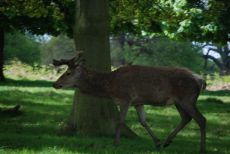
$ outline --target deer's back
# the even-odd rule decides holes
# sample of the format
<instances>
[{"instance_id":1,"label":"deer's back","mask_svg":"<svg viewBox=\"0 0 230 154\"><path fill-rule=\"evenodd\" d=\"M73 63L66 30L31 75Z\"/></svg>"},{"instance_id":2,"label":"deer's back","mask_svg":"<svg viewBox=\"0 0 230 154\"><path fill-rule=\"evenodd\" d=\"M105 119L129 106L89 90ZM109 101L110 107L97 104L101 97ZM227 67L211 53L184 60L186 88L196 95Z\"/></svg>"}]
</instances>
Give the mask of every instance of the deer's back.
<instances>
[{"instance_id":1,"label":"deer's back","mask_svg":"<svg viewBox=\"0 0 230 154\"><path fill-rule=\"evenodd\" d=\"M125 99L123 100L131 101L135 103L148 103L154 105L166 105L163 103L172 103L175 101L193 93L199 92L199 88L197 83L194 77L191 72L185 69L178 68L158 67L133 66L132 66L124 67L112 72L113 79L111 81L110 93L115 97Z\"/></svg>"}]
</instances>

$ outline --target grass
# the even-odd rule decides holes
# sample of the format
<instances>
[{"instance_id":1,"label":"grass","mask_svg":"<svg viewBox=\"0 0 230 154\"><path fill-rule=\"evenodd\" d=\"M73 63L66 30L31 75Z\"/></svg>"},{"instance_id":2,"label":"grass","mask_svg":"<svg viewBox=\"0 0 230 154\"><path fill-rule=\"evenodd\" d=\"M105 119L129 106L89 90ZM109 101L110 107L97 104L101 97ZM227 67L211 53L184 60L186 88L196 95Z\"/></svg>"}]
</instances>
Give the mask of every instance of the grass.
<instances>
[{"instance_id":1,"label":"grass","mask_svg":"<svg viewBox=\"0 0 230 154\"><path fill-rule=\"evenodd\" d=\"M71 136L59 136L57 132L59 125L66 120L70 112L72 101L73 91L69 90L59 90L57 91L52 88L52 82L44 81L18 80L9 80L5 83L0 84L0 109L12 107L17 104L21 104L23 113L21 116L11 116L0 114L0 154L31 154L35 153L44 154L54 154L61 153L65 154L80 153L134 153L161 154L179 154L183 153L190 154L198 153L199 147L199 128L193 120L182 132L180 132L169 147L165 149L156 150L151 140L146 132L138 122L135 110L130 108L127 119L127 124L137 133L139 137L133 139L125 138L121 138L121 143L119 147L114 147L112 144L113 139L104 137L93 137ZM230 91L218 91L214 92L204 92L199 98L198 107L207 119L207 152L213 154L229 154L230 150L229 146L230 140ZM145 109L149 125L163 141L166 137L178 124L180 119L175 107L162 108L146 106Z\"/></svg>"}]
</instances>

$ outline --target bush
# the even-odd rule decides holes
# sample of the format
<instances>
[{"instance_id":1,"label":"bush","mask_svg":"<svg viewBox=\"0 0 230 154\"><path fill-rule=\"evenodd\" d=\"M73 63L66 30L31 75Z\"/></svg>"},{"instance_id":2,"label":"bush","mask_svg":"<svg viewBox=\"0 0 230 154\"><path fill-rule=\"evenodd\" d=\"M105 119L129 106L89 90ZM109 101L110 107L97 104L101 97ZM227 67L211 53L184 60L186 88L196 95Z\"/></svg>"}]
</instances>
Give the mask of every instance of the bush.
<instances>
[{"instance_id":1,"label":"bush","mask_svg":"<svg viewBox=\"0 0 230 154\"><path fill-rule=\"evenodd\" d=\"M154 66L168 66L185 67L199 73L202 71L203 60L199 52L201 51L198 47L194 46L191 42L178 42L170 40L166 38L155 38L155 39L147 44L143 45L147 51L147 52L143 51L138 58L135 59L134 58L136 53L140 52L140 48L136 46L130 47L126 46L125 54L125 58L127 61L131 61L134 59L134 64L138 64Z\"/></svg>"},{"instance_id":2,"label":"bush","mask_svg":"<svg viewBox=\"0 0 230 154\"><path fill-rule=\"evenodd\" d=\"M42 80L55 81L66 69L66 67L65 66L57 68L56 68L52 65L40 65L34 64L36 65L30 65L23 63L17 59L11 61L6 65L5 66L5 70L4 72L7 77L12 79L16 79L37 80Z\"/></svg>"},{"instance_id":3,"label":"bush","mask_svg":"<svg viewBox=\"0 0 230 154\"><path fill-rule=\"evenodd\" d=\"M76 52L74 43L73 39L71 39L64 35L60 35L56 37L52 37L52 39L48 42L46 43L42 49L41 59L42 63L43 64L51 64L53 59L67 59L72 57L75 56Z\"/></svg>"},{"instance_id":4,"label":"bush","mask_svg":"<svg viewBox=\"0 0 230 154\"><path fill-rule=\"evenodd\" d=\"M4 52L5 50L5 60L7 61L14 60L12 59L16 58L25 63L29 64L40 63L40 44L31 38L19 32L14 32L16 33L7 33L5 41L6 39L5 47Z\"/></svg>"}]
</instances>

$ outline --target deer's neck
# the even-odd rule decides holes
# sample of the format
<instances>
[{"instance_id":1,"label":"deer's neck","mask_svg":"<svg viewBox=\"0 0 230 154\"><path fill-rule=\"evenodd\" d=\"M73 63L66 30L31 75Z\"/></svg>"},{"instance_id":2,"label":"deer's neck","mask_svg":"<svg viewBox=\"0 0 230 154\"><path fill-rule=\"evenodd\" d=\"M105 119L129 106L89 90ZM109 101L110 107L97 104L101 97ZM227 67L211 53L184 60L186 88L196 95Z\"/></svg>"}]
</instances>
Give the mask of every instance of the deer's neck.
<instances>
[{"instance_id":1,"label":"deer's neck","mask_svg":"<svg viewBox=\"0 0 230 154\"><path fill-rule=\"evenodd\" d=\"M87 72L84 72L82 75L81 82L81 86L79 88L82 92L96 96L101 97L109 97L108 90L108 89L110 82L110 73L101 73L87 70Z\"/></svg>"}]
</instances>

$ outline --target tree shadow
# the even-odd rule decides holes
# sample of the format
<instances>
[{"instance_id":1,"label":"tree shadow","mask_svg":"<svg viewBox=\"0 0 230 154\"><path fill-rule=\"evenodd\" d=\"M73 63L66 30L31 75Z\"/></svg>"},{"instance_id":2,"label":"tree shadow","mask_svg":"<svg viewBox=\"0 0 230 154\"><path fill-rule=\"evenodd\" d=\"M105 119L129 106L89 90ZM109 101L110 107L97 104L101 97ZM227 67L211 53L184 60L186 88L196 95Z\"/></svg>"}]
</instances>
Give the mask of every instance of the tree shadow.
<instances>
[{"instance_id":1,"label":"tree shadow","mask_svg":"<svg viewBox=\"0 0 230 154\"><path fill-rule=\"evenodd\" d=\"M207 98L208 99L199 100L198 106L200 110L204 113L230 113L230 103L228 102L224 102L221 100L217 99L213 99Z\"/></svg>"},{"instance_id":2,"label":"tree shadow","mask_svg":"<svg viewBox=\"0 0 230 154\"><path fill-rule=\"evenodd\" d=\"M6 79L6 81L2 82L0 82L0 86L14 86L18 87L16 86L25 87L52 87L53 82L52 81L40 80L33 80L35 81L29 80L18 80L10 79Z\"/></svg>"},{"instance_id":3,"label":"tree shadow","mask_svg":"<svg viewBox=\"0 0 230 154\"><path fill-rule=\"evenodd\" d=\"M23 114L17 117L1 116L0 114L0 141L1 149L18 150L28 149L37 152L51 148L58 150L63 149L68 152L73 153L79 152L80 153L151 153L174 154L182 153L189 154L198 153L199 145L199 132L198 127L193 124L185 128L182 133L179 133L170 146L165 149L155 149L153 143L142 127L138 122L135 111L129 112L130 116L127 120L129 124L135 126L133 130L142 136L132 139L122 137L120 147L113 147L113 137L84 137L79 135L69 136L61 136L57 134L59 124L65 120L70 112L70 108L72 100L72 94L68 93L59 93L55 91L31 92L14 89L8 89L10 90L1 91L0 103L6 106L21 104ZM150 114L146 114L148 122L151 127L163 140L178 124L180 120L179 115L174 113L169 115L168 116L166 111L165 114L161 114L164 110L159 108L151 107L153 111L158 110L157 112L149 112ZM225 124L221 123L218 121L209 121L209 117L207 117L208 121L207 138L207 143L208 153L213 154L229 153L228 145L230 139L219 136L218 132L212 131L218 128L230 128ZM210 103L205 99L199 101L198 105L202 112L206 114L215 113L222 113L227 112L230 108L230 104L226 103ZM37 85L36 81L21 83L17 81L13 81L13 85L32 87ZM211 94L205 94L211 96L221 95L212 92ZM39 87L49 87L52 83L45 84L46 85ZM221 135L225 134L228 130L225 130ZM136 127L136 125L140 125L141 129ZM66 102L62 100L66 98Z\"/></svg>"},{"instance_id":4,"label":"tree shadow","mask_svg":"<svg viewBox=\"0 0 230 154\"><path fill-rule=\"evenodd\" d=\"M151 139L144 137L137 137L133 139L121 138L121 142L118 147L114 147L112 143L114 138L110 137L83 137L78 135L72 136L59 136L55 134L47 133L39 130L39 135L36 130L34 133L16 132L6 133L4 136L0 135L1 138L0 141L2 147L5 147L5 149L16 150L28 149L39 152L41 150L50 148L63 149L66 151L74 153L94 153L92 154L99 153L154 153L175 154L182 153L187 154L191 154L198 153L199 147L199 138L192 136L185 136L178 134L179 135L175 138L170 146L166 148L156 149ZM221 139L209 138L207 140L208 153L213 154L219 154L226 153L223 151L227 151L228 147L227 142L223 143ZM47 127L43 127L42 130L51 129Z\"/></svg>"},{"instance_id":5,"label":"tree shadow","mask_svg":"<svg viewBox=\"0 0 230 154\"><path fill-rule=\"evenodd\" d=\"M34 102L48 101L46 102L48 103L49 101L54 102L62 102L63 104L63 99L70 101L71 100L72 102L72 99L73 93L60 92L52 90L48 90L43 92L41 91L33 91L31 92L22 90L14 89L11 89L2 91L1 92L0 102L7 105L7 102L9 102L9 104L20 104L21 101L26 100L31 100L30 104Z\"/></svg>"},{"instance_id":6,"label":"tree shadow","mask_svg":"<svg viewBox=\"0 0 230 154\"><path fill-rule=\"evenodd\" d=\"M219 90L217 91L206 91L202 92L202 95L207 96L230 96L230 90Z\"/></svg>"}]
</instances>

